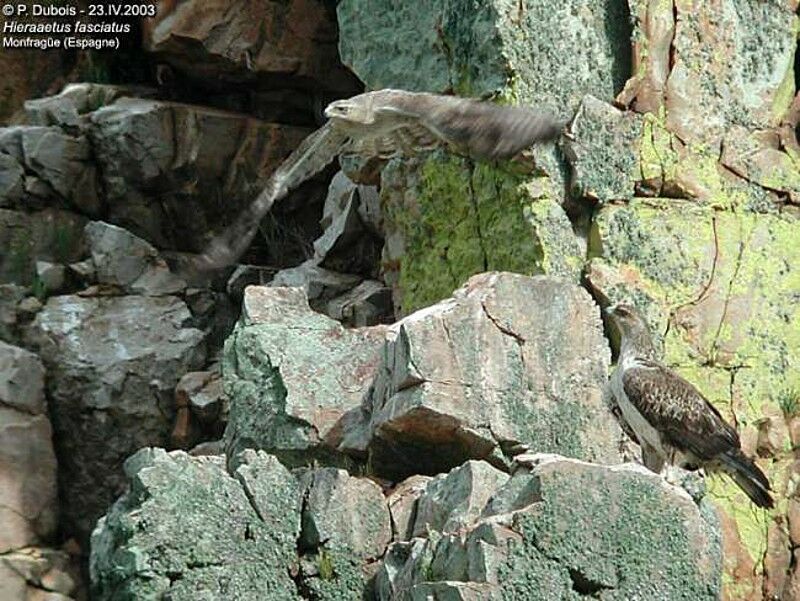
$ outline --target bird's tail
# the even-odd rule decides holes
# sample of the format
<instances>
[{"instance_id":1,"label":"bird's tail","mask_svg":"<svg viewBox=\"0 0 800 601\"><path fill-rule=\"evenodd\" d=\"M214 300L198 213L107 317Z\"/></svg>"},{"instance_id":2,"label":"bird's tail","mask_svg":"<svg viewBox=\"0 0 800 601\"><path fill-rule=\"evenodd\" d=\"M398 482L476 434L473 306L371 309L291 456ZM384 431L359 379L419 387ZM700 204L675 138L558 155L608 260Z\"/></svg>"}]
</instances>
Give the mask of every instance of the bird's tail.
<instances>
[{"instance_id":1,"label":"bird's tail","mask_svg":"<svg viewBox=\"0 0 800 601\"><path fill-rule=\"evenodd\" d=\"M736 483L759 508L771 508L775 505L770 492L771 488L768 479L759 467L739 449L735 449L722 454L721 458L723 471L732 477Z\"/></svg>"}]
</instances>

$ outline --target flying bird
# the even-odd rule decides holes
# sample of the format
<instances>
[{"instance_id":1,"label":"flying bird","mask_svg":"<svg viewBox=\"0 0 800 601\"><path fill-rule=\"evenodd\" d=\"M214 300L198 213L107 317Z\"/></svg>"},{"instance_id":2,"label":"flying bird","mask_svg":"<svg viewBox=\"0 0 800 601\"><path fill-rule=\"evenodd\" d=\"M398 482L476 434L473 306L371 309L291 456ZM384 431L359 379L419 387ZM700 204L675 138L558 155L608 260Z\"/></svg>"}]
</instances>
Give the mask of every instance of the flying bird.
<instances>
[{"instance_id":1,"label":"flying bird","mask_svg":"<svg viewBox=\"0 0 800 601\"><path fill-rule=\"evenodd\" d=\"M390 89L384 89L333 102L325 110L326 124L308 136L271 176L262 192L242 213L235 222L214 239L194 263L201 270L214 270L233 263L246 249L256 232L260 221L278 199L322 170L339 155L356 155L366 158L390 158L399 154L410 155L442 145L480 160L509 158L537 142L555 138L564 125L547 112L525 107L500 106L491 103L449 96Z\"/></svg>"},{"instance_id":2,"label":"flying bird","mask_svg":"<svg viewBox=\"0 0 800 601\"><path fill-rule=\"evenodd\" d=\"M629 305L617 304L606 310L620 332L621 344L617 367L611 378L611 387L624 419L636 435L645 456L656 457L658 466L654 467L646 459L645 464L656 471L666 462L687 469L703 468L708 472L720 472L728 474L758 507L773 508L769 481L759 467L743 453L737 432L692 384L655 359L656 353L647 324L638 312Z\"/></svg>"}]
</instances>

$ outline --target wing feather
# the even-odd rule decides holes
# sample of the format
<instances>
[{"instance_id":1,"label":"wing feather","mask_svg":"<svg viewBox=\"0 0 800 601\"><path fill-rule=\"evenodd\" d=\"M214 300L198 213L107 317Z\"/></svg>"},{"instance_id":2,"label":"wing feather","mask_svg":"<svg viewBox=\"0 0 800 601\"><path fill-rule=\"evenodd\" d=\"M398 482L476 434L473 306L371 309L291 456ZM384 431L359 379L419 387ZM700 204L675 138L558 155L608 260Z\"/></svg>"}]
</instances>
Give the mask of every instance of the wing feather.
<instances>
[{"instance_id":1,"label":"wing feather","mask_svg":"<svg viewBox=\"0 0 800 601\"><path fill-rule=\"evenodd\" d=\"M694 386L661 364L653 361L646 361L641 367L635 366L626 370L622 378L624 391L630 401L650 424L673 446L685 452L689 451L700 460L711 460L720 454L740 447L739 437L735 430L725 422L719 413Z\"/></svg>"},{"instance_id":2,"label":"wing feather","mask_svg":"<svg viewBox=\"0 0 800 601\"><path fill-rule=\"evenodd\" d=\"M249 245L258 228L260 221L272 207L276 201L286 196L288 192L319 172L334 160L347 141L347 136L327 123L303 140L296 150L289 155L274 172L257 198L236 218L235 222L214 238L204 251L194 262L194 267L202 271L218 269L229 265L237 260Z\"/></svg>"},{"instance_id":3,"label":"wing feather","mask_svg":"<svg viewBox=\"0 0 800 601\"><path fill-rule=\"evenodd\" d=\"M414 93L395 90L387 90L376 102L376 112L391 116L407 128L416 122L440 140L461 148L476 159L488 159L509 158L537 142L552 139L558 136L563 124L550 113L528 107L517 107L497 105L489 102L425 93Z\"/></svg>"}]
</instances>

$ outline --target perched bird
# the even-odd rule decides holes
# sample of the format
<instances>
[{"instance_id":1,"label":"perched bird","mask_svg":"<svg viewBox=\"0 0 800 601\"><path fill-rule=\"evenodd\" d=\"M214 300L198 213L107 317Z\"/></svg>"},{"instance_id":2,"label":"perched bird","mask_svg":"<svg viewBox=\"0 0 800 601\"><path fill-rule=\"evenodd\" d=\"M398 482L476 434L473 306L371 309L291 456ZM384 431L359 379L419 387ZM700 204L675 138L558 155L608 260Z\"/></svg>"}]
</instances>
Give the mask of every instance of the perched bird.
<instances>
[{"instance_id":1,"label":"perched bird","mask_svg":"<svg viewBox=\"0 0 800 601\"><path fill-rule=\"evenodd\" d=\"M202 270L216 269L233 263L248 246L258 228L258 224L276 201L330 164L338 155L389 158L399 153L409 155L444 144L477 159L489 160L511 157L536 142L555 138L563 126L555 117L546 112L524 107L511 107L450 96L385 89L333 102L325 110L328 122L305 139L271 176L262 192L234 223L213 240L203 254L198 257L195 266Z\"/></svg>"},{"instance_id":2,"label":"perched bird","mask_svg":"<svg viewBox=\"0 0 800 601\"><path fill-rule=\"evenodd\" d=\"M621 344L617 367L611 378L611 387L624 419L633 431L642 447L646 465L658 472L665 462L687 469L703 468L708 472L722 472L728 474L756 505L763 508L773 507L769 481L759 467L742 452L739 436L734 428L724 421L720 414L693 385L658 361L647 324L632 306L618 304L607 309L607 313L620 332Z\"/></svg>"}]
</instances>

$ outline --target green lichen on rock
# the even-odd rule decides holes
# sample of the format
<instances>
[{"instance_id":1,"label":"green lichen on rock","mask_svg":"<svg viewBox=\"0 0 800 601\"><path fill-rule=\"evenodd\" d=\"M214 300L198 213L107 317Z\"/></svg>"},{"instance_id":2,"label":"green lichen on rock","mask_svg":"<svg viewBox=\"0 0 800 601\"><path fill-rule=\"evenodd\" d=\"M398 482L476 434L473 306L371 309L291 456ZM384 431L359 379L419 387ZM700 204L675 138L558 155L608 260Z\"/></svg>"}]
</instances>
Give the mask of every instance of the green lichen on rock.
<instances>
[{"instance_id":1,"label":"green lichen on rock","mask_svg":"<svg viewBox=\"0 0 800 601\"><path fill-rule=\"evenodd\" d=\"M384 255L384 270L398 270L398 287L401 292L400 305L403 313L434 303L446 297L472 274L489 270L501 270L527 274L544 273L563 276L577 282L583 260L583 252L567 216L557 201L559 194L553 179L544 175L523 175L511 165L474 163L468 159L437 152L415 164L392 162L384 169L382 193L387 215L390 242ZM391 242L392 238L403 241L395 247Z\"/></svg>"},{"instance_id":2,"label":"green lichen on rock","mask_svg":"<svg viewBox=\"0 0 800 601\"><path fill-rule=\"evenodd\" d=\"M299 597L288 569L296 558L296 542L300 523L299 490L293 477L274 457L250 452L232 475L227 474L222 457L193 458L181 452L167 453L160 449L144 449L126 461L126 470L131 481L131 490L118 500L98 525L92 537L90 568L93 599L119 601L166 598L176 601L195 601L199 599L269 599L293 601Z\"/></svg>"},{"instance_id":3,"label":"green lichen on rock","mask_svg":"<svg viewBox=\"0 0 800 601\"><path fill-rule=\"evenodd\" d=\"M305 560L316 564L317 573L312 575L304 575L303 583L311 598L321 601L350 601L363 598L367 583L367 578L360 561L355 553L347 547L332 543L320 548L315 554L306 556Z\"/></svg>"},{"instance_id":4,"label":"green lichen on rock","mask_svg":"<svg viewBox=\"0 0 800 601\"><path fill-rule=\"evenodd\" d=\"M721 549L715 522L710 524L686 494L665 484L640 468L604 468L576 462L554 461L534 469L539 481L542 501L516 514L513 529L521 534L521 540L511 540L507 562L498 572L504 599L578 599L585 595L598 595L611 599L670 599L692 601L719 599ZM585 491L576 496L575 490Z\"/></svg>"},{"instance_id":5,"label":"green lichen on rock","mask_svg":"<svg viewBox=\"0 0 800 601\"><path fill-rule=\"evenodd\" d=\"M664 323L664 360L696 386L738 428L747 453L754 455L756 442L766 435L771 447L771 461L758 461L774 486L778 513L784 511L783 493L792 464L791 445L780 402L783 392L800 388L800 307L797 300L800 289L800 248L796 245L798 221L787 215L756 213L735 199L725 203L727 211L675 201L633 201L622 207L605 207L596 215L590 247L604 269L618 271L617 280L597 269L596 281L603 294L612 300L647 298L646 309L657 317L650 322ZM728 480L714 478L709 488L709 496L734 522L740 543L760 573L767 544L768 514L752 508L743 493Z\"/></svg>"},{"instance_id":6,"label":"green lichen on rock","mask_svg":"<svg viewBox=\"0 0 800 601\"><path fill-rule=\"evenodd\" d=\"M579 196L604 201L629 198L634 194L635 182L639 179L641 171L636 145L643 137L643 125L641 116L631 112L624 112L591 96L586 96L582 101L578 111L570 127L571 135L566 144L573 170L573 190Z\"/></svg>"}]
</instances>

